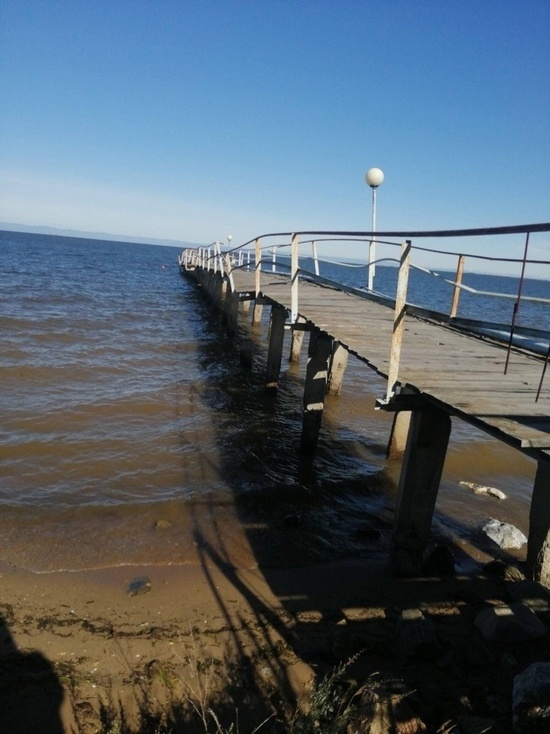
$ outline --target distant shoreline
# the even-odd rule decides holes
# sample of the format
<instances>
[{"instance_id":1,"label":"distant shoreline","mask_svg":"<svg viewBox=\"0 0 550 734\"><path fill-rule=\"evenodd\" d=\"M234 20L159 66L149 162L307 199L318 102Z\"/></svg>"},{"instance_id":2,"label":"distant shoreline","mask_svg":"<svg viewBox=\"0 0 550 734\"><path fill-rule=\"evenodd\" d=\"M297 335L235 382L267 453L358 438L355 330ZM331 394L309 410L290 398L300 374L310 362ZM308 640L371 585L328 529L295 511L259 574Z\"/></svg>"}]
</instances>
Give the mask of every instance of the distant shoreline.
<instances>
[{"instance_id":1,"label":"distant shoreline","mask_svg":"<svg viewBox=\"0 0 550 734\"><path fill-rule=\"evenodd\" d=\"M68 229L64 229L39 225L34 226L28 225L23 225L12 223L0 222L0 231L29 234L41 234L50 236L107 241L164 246L169 246L181 249L187 247L196 247L201 245L193 243L169 239L153 238L149 238L141 236L129 236L100 232L92 232Z\"/></svg>"}]
</instances>

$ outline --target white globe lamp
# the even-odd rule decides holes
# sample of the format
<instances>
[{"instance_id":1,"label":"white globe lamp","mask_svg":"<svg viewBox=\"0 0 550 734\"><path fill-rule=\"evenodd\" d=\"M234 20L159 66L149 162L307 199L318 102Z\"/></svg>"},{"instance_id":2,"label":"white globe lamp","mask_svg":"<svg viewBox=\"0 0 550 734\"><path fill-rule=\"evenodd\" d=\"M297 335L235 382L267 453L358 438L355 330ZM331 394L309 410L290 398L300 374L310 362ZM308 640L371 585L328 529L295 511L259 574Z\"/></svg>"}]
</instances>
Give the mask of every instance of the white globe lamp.
<instances>
[{"instance_id":1,"label":"white globe lamp","mask_svg":"<svg viewBox=\"0 0 550 734\"><path fill-rule=\"evenodd\" d=\"M383 183L384 179L384 175L383 171L379 168L373 167L368 170L365 176L366 183L373 188L377 188Z\"/></svg>"}]
</instances>

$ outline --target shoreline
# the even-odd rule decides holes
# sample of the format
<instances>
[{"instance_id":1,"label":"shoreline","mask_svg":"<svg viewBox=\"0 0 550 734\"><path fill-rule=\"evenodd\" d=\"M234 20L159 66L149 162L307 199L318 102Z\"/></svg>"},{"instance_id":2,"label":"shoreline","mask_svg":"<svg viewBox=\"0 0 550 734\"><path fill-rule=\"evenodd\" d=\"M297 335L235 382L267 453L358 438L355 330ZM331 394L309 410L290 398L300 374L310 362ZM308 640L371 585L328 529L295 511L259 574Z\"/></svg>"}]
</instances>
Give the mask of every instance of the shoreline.
<instances>
[{"instance_id":1,"label":"shoreline","mask_svg":"<svg viewBox=\"0 0 550 734\"><path fill-rule=\"evenodd\" d=\"M513 676L531 662L549 658L550 591L528 580L511 581L482 574L410 579L391 578L386 559L343 559L318 564L288 567L242 568L225 562L213 552L192 566L127 566L96 571L33 573L0 563L0 614L3 618L1 654L15 666L16 678L2 679L0 724L4 731L76 734L105 730L106 714L114 721L123 714L129 732L149 731L138 726L144 712L161 718L189 699L189 687L201 681L219 692L243 682L242 690L222 712L230 718L238 707L242 715L252 717L249 732L260 722L253 717L268 712L281 716L309 693L314 682L341 665L346 666L346 680L360 686L375 673L385 679L398 677L409 692L417 691L411 699L412 711L430 727L435 720L471 715L492 717L504 727L509 717ZM544 639L508 645L493 645L482 639L474 623L478 612L496 604L539 598L537 610L548 632ZM436 635L429 644L407 651L401 628L408 610L419 610ZM147 576L151 586L143 593L130 596L127 587L134 578ZM40 728L47 717L53 724L47 729ZM492 712L487 701L499 703Z\"/></svg>"}]
</instances>

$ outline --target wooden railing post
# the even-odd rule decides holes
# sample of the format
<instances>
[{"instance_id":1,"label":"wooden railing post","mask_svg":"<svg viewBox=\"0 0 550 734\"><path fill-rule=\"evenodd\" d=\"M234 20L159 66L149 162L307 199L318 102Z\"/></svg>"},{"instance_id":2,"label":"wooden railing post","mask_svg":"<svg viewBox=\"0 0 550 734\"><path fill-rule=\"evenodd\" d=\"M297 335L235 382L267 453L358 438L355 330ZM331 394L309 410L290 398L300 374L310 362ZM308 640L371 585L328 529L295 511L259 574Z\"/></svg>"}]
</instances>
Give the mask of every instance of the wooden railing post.
<instances>
[{"instance_id":1,"label":"wooden railing post","mask_svg":"<svg viewBox=\"0 0 550 734\"><path fill-rule=\"evenodd\" d=\"M261 284L261 255L260 240L258 237L255 241L255 297L258 298L260 292Z\"/></svg>"},{"instance_id":2,"label":"wooden railing post","mask_svg":"<svg viewBox=\"0 0 550 734\"><path fill-rule=\"evenodd\" d=\"M232 271L233 269L230 256L229 258L228 256L227 265L227 274L230 286L231 293L235 293L235 287L233 275Z\"/></svg>"},{"instance_id":3,"label":"wooden railing post","mask_svg":"<svg viewBox=\"0 0 550 734\"><path fill-rule=\"evenodd\" d=\"M455 283L451 307L450 315L451 319L455 317L457 313L461 289L462 279L463 275L465 255L459 255L456 274L455 279Z\"/></svg>"},{"instance_id":4,"label":"wooden railing post","mask_svg":"<svg viewBox=\"0 0 550 734\"><path fill-rule=\"evenodd\" d=\"M224 274L224 264L221 252L221 246L220 242L216 242L216 262L219 267L222 278L223 278Z\"/></svg>"},{"instance_id":5,"label":"wooden railing post","mask_svg":"<svg viewBox=\"0 0 550 734\"><path fill-rule=\"evenodd\" d=\"M261 322L263 308L262 304L258 302L261 286L261 253L260 240L258 237L255 241L255 301L252 319L252 324L256 325Z\"/></svg>"},{"instance_id":6,"label":"wooden railing post","mask_svg":"<svg viewBox=\"0 0 550 734\"><path fill-rule=\"evenodd\" d=\"M402 246L396 296L394 318L388 379L386 401L388 401L393 394L398 377L401 348L404 328L404 322L410 263L411 240L406 240Z\"/></svg>"},{"instance_id":7,"label":"wooden railing post","mask_svg":"<svg viewBox=\"0 0 550 734\"><path fill-rule=\"evenodd\" d=\"M298 282L299 260L299 240L297 234L292 234L291 251L291 323L296 323L298 316Z\"/></svg>"}]
</instances>

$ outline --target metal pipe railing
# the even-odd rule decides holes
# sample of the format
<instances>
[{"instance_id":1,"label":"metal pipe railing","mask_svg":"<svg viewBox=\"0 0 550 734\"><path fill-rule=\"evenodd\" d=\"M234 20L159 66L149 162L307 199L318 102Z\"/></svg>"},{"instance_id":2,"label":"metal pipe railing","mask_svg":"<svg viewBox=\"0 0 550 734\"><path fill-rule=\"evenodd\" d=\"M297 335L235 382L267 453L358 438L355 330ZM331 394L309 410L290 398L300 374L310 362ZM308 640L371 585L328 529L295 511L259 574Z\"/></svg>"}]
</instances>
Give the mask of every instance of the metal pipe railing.
<instances>
[{"instance_id":1,"label":"metal pipe railing","mask_svg":"<svg viewBox=\"0 0 550 734\"><path fill-rule=\"evenodd\" d=\"M401 253L395 298L395 309L388 380L387 400L391 396L398 377L404 315L406 311L410 268L417 269L441 279L453 288L449 314L449 319L456 319L462 290L476 295L515 299L509 338L505 372L508 367L509 356L512 349L518 314L522 300L550 305L550 298L523 295L526 264L550 265L550 260L527 260L530 233L550 232L550 223L503 227L450 230L402 232L386 231L376 233L377 245L401 246ZM278 271L277 254L278 248L290 248L291 323L296 323L299 317L299 285L300 273L327 282L320 274L319 262L326 262L344 267L365 267L374 268L376 264L398 258L384 258L369 262L367 266L320 259L318 253L318 243L347 241L362 244L371 242L375 232L321 231L302 231L264 234L231 249L222 257L220 242L213 243L214 257L209 246L207 253L201 247L202 257L197 258L203 266L227 275L234 290L232 273L235 255L238 251L238 266L242 267L244 261L243 250L254 245L255 294L257 298L261 291L262 251L271 249L271 272ZM498 257L473 253L460 253L411 244L413 239L511 235L522 234L526 236L523 258ZM500 293L478 290L463 283L466 258L501 263L522 263L518 294ZM455 279L446 278L431 270L412 263L412 251L429 253L457 258ZM311 244L314 274L300 268L299 245ZM550 343L537 396L538 400L550 352ZM377 297L371 286L366 292L362 288L365 297ZM251 253L248 248L247 264L250 265ZM387 239L401 237L401 243Z\"/></svg>"}]
</instances>

